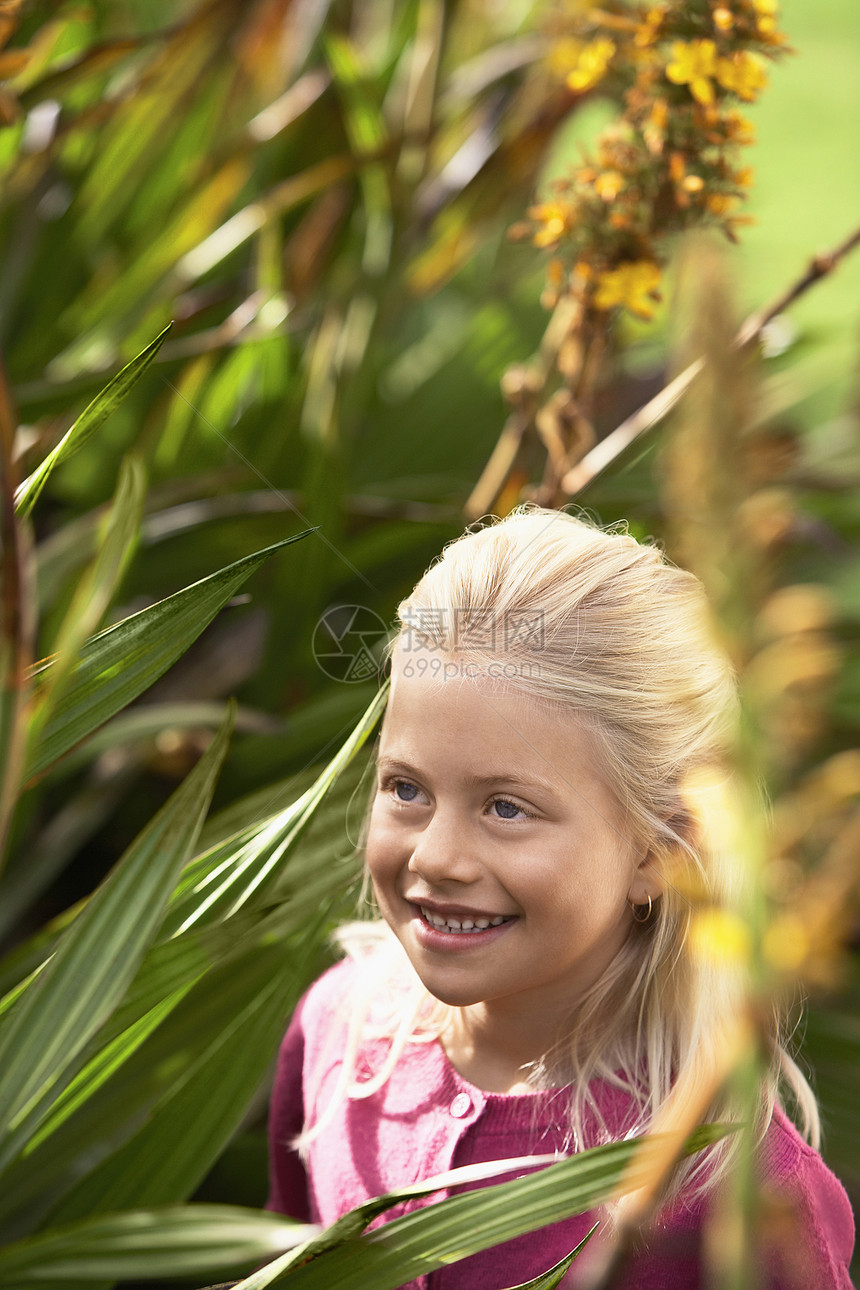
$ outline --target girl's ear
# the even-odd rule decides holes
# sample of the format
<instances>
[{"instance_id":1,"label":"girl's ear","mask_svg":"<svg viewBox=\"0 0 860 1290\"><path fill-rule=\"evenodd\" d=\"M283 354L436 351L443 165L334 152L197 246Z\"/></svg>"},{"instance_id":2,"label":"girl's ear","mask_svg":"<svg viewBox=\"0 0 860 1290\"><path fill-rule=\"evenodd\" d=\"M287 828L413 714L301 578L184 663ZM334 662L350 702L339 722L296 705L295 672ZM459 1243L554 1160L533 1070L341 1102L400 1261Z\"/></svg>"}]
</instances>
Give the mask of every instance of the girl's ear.
<instances>
[{"instance_id":1,"label":"girl's ear","mask_svg":"<svg viewBox=\"0 0 860 1290\"><path fill-rule=\"evenodd\" d=\"M649 851L638 863L628 892L628 903L635 906L646 905L657 900L663 893L665 886L660 868L653 852Z\"/></svg>"}]
</instances>

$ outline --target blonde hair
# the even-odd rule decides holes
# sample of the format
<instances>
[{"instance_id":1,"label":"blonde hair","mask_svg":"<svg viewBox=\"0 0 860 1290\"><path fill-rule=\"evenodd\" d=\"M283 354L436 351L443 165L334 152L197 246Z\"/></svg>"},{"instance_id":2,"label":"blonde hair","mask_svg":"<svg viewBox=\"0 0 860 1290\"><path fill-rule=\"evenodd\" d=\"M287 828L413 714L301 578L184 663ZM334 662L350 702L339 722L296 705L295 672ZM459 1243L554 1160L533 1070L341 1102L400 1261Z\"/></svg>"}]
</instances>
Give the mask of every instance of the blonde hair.
<instances>
[{"instance_id":1,"label":"blonde hair","mask_svg":"<svg viewBox=\"0 0 860 1290\"><path fill-rule=\"evenodd\" d=\"M730 664L713 640L705 594L696 577L672 565L656 546L639 542L623 531L606 531L563 512L526 507L451 542L399 608L400 634L417 633L422 643L453 657L467 654L480 667L503 658L505 683L539 701L567 711L589 727L608 782L625 810L632 839L660 877L663 890L646 922L632 922L627 940L609 968L572 1010L571 1029L563 1048L545 1055L530 1073L537 1086L560 1081L571 1086L571 1143L586 1147L584 1124L600 1117L589 1087L597 1078L628 1090L634 1110L627 1132L642 1132L673 1103L679 1092L701 1086L744 995L743 974L690 951L691 889L711 906L731 909L739 880L737 864L696 829L681 792L691 773L708 766L727 776L726 757L737 715L737 688ZM420 983L389 1027L393 1045L384 1069L367 1086L344 1080L344 1093L366 1097L388 1076L405 1042L443 1030L447 1009L422 1000ZM809 1137L818 1138L815 1097L782 1046L775 1016L767 1040L772 1060L756 1127L762 1134L769 1121L780 1077L789 1087ZM692 1177L697 1187L711 1187L733 1151L729 1144L678 1170L672 1191ZM732 1115L731 1099L722 1091L708 1109L717 1116ZM360 1041L362 1018L354 1016L349 1046L354 1054ZM396 972L391 954L379 953L380 973ZM364 949L375 933L365 925L361 935ZM349 949L354 935L345 928L341 939Z\"/></svg>"}]
</instances>

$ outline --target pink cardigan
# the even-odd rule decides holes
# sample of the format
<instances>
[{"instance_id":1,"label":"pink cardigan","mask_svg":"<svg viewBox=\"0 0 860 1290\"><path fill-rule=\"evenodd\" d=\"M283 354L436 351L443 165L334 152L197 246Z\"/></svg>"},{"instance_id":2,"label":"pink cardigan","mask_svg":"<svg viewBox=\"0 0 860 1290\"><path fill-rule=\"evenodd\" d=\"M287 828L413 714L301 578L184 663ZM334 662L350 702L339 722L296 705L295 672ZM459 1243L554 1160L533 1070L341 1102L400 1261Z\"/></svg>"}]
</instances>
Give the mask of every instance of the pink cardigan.
<instances>
[{"instance_id":1,"label":"pink cardigan","mask_svg":"<svg viewBox=\"0 0 860 1290\"><path fill-rule=\"evenodd\" d=\"M461 1078L437 1042L408 1044L389 1081L370 1099L340 1101L333 1119L309 1147L306 1169L288 1144L306 1123L314 1124L329 1105L336 1088L345 1043L350 994L358 971L348 959L328 971L306 994L296 1010L280 1051L269 1122L271 1184L268 1209L328 1225L349 1209L371 1197L461 1165L562 1149L566 1095L560 1089L520 1096L485 1093ZM769 1290L852 1290L848 1270L855 1235L850 1207L844 1188L778 1109L763 1141L761 1167L766 1191L774 1200L762 1256L763 1284ZM570 1252L599 1217L594 1213L573 1217L441 1269L410 1283L411 1290L499 1290L538 1275ZM660 1216L630 1264L622 1283L624 1290L698 1290L702 1285L701 1233L704 1213L701 1203L676 1203ZM608 1125L623 1135L627 1098L602 1084L595 1095ZM356 1071L362 1079L379 1069L388 1041L363 1041ZM376 1225L429 1202L423 1199L392 1208ZM568 1282L575 1287L584 1257L572 1267Z\"/></svg>"}]
</instances>

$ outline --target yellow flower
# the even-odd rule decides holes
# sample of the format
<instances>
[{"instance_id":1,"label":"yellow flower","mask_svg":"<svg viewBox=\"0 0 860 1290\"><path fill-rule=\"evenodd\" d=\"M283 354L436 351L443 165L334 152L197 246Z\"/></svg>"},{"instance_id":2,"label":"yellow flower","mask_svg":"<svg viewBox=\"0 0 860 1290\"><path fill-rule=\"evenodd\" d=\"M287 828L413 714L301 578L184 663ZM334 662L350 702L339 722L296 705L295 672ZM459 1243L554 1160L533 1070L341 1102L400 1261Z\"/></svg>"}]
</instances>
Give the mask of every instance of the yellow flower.
<instances>
[{"instance_id":1,"label":"yellow flower","mask_svg":"<svg viewBox=\"0 0 860 1290\"><path fill-rule=\"evenodd\" d=\"M676 151L671 153L669 159L669 174L674 184L680 184L683 180L685 176L686 170L684 157L681 153Z\"/></svg>"},{"instance_id":2,"label":"yellow flower","mask_svg":"<svg viewBox=\"0 0 860 1290\"><path fill-rule=\"evenodd\" d=\"M747 145L753 143L755 138L755 132L753 124L739 112L733 110L727 112L723 118L726 138L730 141L739 145Z\"/></svg>"},{"instance_id":3,"label":"yellow flower","mask_svg":"<svg viewBox=\"0 0 860 1290\"><path fill-rule=\"evenodd\" d=\"M652 260L622 263L617 268L600 273L594 297L594 304L598 309L607 310L617 306L624 307L641 318L650 319L655 312L656 304L653 295L660 282L661 270Z\"/></svg>"},{"instance_id":4,"label":"yellow flower","mask_svg":"<svg viewBox=\"0 0 860 1290\"><path fill-rule=\"evenodd\" d=\"M724 7L719 7L713 10L713 20L716 27L721 31L726 32L732 29L734 22L734 18L730 10Z\"/></svg>"},{"instance_id":5,"label":"yellow flower","mask_svg":"<svg viewBox=\"0 0 860 1290\"><path fill-rule=\"evenodd\" d=\"M717 193L707 195L706 202L707 209L712 213L719 216L727 215L737 208L740 200L735 196Z\"/></svg>"},{"instance_id":6,"label":"yellow flower","mask_svg":"<svg viewBox=\"0 0 860 1290\"><path fill-rule=\"evenodd\" d=\"M577 66L583 47L583 42L571 37L563 37L554 43L551 48L548 59L551 71L560 77L564 77Z\"/></svg>"},{"instance_id":7,"label":"yellow flower","mask_svg":"<svg viewBox=\"0 0 860 1290\"><path fill-rule=\"evenodd\" d=\"M763 955L770 965L779 971L794 974L804 965L812 947L812 940L809 930L797 914L789 911L775 918L764 932L762 944Z\"/></svg>"},{"instance_id":8,"label":"yellow flower","mask_svg":"<svg viewBox=\"0 0 860 1290\"><path fill-rule=\"evenodd\" d=\"M752 946L751 934L745 922L733 911L711 907L696 912L691 920L689 932L689 943L694 955L707 962L735 966L746 966L750 961Z\"/></svg>"},{"instance_id":9,"label":"yellow flower","mask_svg":"<svg viewBox=\"0 0 860 1290\"><path fill-rule=\"evenodd\" d=\"M753 101L759 90L766 86L768 80L763 59L750 51L738 51L729 58L719 58L716 63L716 79L723 88L736 94L745 101Z\"/></svg>"},{"instance_id":10,"label":"yellow flower","mask_svg":"<svg viewBox=\"0 0 860 1290\"><path fill-rule=\"evenodd\" d=\"M762 16L775 17L778 11L778 0L752 0L753 7L757 13Z\"/></svg>"},{"instance_id":11,"label":"yellow flower","mask_svg":"<svg viewBox=\"0 0 860 1290\"><path fill-rule=\"evenodd\" d=\"M654 44L667 13L665 6L654 6L647 11L642 22L635 35L635 44L641 48L646 48Z\"/></svg>"},{"instance_id":12,"label":"yellow flower","mask_svg":"<svg viewBox=\"0 0 860 1290\"><path fill-rule=\"evenodd\" d=\"M566 83L569 88L577 92L584 92L594 87L605 75L610 61L616 50L616 45L612 40L602 37L584 46L579 54L576 65L566 78Z\"/></svg>"},{"instance_id":13,"label":"yellow flower","mask_svg":"<svg viewBox=\"0 0 860 1290\"><path fill-rule=\"evenodd\" d=\"M672 46L672 60L666 67L666 77L675 84L688 85L691 93L696 100L704 105L708 105L714 101L714 90L711 80L716 71L716 47L714 41L704 39L688 42L674 42Z\"/></svg>"},{"instance_id":14,"label":"yellow flower","mask_svg":"<svg viewBox=\"0 0 860 1290\"><path fill-rule=\"evenodd\" d=\"M610 202L614 200L625 186L625 178L619 171L609 170L598 175L594 181L594 187L599 196L606 202Z\"/></svg>"},{"instance_id":15,"label":"yellow flower","mask_svg":"<svg viewBox=\"0 0 860 1290\"><path fill-rule=\"evenodd\" d=\"M531 219L543 226L533 235L533 245L543 248L555 245L572 226L575 213L574 208L570 203L550 202L530 207L527 213Z\"/></svg>"}]
</instances>

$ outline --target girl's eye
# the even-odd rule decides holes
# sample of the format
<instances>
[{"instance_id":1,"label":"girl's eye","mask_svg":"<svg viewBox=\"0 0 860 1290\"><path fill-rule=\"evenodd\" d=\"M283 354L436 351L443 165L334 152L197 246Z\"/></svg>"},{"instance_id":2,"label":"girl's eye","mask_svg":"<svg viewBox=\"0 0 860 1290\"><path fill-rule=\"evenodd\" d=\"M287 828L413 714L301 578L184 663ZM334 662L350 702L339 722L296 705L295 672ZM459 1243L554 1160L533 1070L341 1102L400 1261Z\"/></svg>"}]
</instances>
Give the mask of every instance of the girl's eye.
<instances>
[{"instance_id":1,"label":"girl's eye","mask_svg":"<svg viewBox=\"0 0 860 1290\"><path fill-rule=\"evenodd\" d=\"M390 782L388 786L388 791L392 793L396 801L404 803L411 803L417 801L420 796L420 791L418 787L410 782L398 779Z\"/></svg>"},{"instance_id":2,"label":"girl's eye","mask_svg":"<svg viewBox=\"0 0 860 1290\"><path fill-rule=\"evenodd\" d=\"M494 799L491 805L498 818L509 820L514 819L518 816L528 817L529 813L517 804L507 799Z\"/></svg>"}]
</instances>

